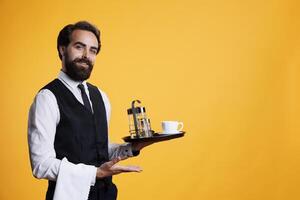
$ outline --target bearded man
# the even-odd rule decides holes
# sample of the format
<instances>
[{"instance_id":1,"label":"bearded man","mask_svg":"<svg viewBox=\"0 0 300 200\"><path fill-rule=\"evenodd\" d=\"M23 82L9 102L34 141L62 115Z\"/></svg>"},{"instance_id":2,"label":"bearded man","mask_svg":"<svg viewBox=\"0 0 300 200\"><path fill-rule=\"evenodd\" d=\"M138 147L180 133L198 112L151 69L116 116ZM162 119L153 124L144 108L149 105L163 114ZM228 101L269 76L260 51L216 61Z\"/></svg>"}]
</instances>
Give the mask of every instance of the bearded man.
<instances>
[{"instance_id":1,"label":"bearded man","mask_svg":"<svg viewBox=\"0 0 300 200\"><path fill-rule=\"evenodd\" d=\"M52 81L41 89L36 96L29 112L28 127L28 140L31 165L33 174L36 178L48 180L48 189L46 195L46 200L57 199L88 200L112 200L117 198L117 189L115 185L112 181L112 176L118 174L125 172L140 172L141 168L137 166L121 166L116 164L121 160L138 155L140 150L150 144L132 144L128 143L120 144L114 144L109 142L108 137L108 128L110 116L110 104L108 98L104 92L86 81L90 77L97 55L101 49L100 34L98 28L86 21L81 21L74 24L70 24L64 27L60 32L57 39L57 48L61 64L61 69L57 78Z\"/></svg>"}]
</instances>

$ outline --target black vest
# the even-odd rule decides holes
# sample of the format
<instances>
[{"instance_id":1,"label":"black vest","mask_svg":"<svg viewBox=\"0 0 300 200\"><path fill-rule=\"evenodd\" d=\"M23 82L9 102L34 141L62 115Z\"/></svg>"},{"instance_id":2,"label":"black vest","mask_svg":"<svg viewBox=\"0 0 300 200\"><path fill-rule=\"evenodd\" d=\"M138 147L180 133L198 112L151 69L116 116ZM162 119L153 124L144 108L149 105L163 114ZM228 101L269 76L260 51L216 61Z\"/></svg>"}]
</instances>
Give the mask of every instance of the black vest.
<instances>
[{"instance_id":1,"label":"black vest","mask_svg":"<svg viewBox=\"0 0 300 200\"><path fill-rule=\"evenodd\" d=\"M108 133L106 112L104 103L101 94L97 88L91 84L87 83L94 113L91 113L84 105L80 103L68 88L59 80L55 79L44 87L43 89L48 89L55 95L59 109L60 115L60 121L56 128L55 140L54 141L54 146L56 154L56 158L61 159L65 157L71 162L75 164L82 163L89 165L99 166L103 163L108 161ZM47 193L47 199L52 199L55 187L55 182L49 180L49 185ZM106 180L111 182L111 177Z\"/></svg>"}]
</instances>

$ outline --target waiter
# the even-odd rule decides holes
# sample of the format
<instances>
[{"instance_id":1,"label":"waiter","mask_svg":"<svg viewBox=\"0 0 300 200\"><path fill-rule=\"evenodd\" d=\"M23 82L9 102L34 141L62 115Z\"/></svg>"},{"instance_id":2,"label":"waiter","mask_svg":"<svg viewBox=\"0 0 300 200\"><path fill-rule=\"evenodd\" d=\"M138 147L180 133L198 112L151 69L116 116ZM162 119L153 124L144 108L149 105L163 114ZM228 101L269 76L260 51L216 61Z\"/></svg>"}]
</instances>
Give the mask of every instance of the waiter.
<instances>
[{"instance_id":1,"label":"waiter","mask_svg":"<svg viewBox=\"0 0 300 200\"><path fill-rule=\"evenodd\" d=\"M70 199L75 200L112 200L117 198L117 189L112 180L112 176L118 174L126 172L140 172L141 168L137 166L121 166L116 164L121 160L130 157L138 155L140 150L151 143L146 143L132 144L128 143L122 144L113 144L108 141L108 127L110 116L110 103L105 93L100 89L85 81L90 77L97 55L101 49L100 32L97 27L85 21L81 21L74 24L70 24L64 27L60 32L57 39L57 48L59 57L61 60L61 69L57 78L50 82L39 91L34 100L29 112L28 129L28 140L31 164L33 174L36 178L48 180L48 189L46 195L46 200L66 200Z\"/></svg>"}]
</instances>

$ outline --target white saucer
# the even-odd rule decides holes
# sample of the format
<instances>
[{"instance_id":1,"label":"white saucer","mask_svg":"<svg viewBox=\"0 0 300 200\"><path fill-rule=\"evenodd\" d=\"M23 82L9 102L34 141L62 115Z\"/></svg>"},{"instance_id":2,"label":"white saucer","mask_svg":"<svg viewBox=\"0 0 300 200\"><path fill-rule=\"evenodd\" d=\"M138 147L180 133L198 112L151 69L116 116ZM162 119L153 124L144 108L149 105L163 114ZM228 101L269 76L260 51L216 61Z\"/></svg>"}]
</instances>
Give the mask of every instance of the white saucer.
<instances>
[{"instance_id":1,"label":"white saucer","mask_svg":"<svg viewBox=\"0 0 300 200\"><path fill-rule=\"evenodd\" d=\"M183 131L179 131L177 132L162 132L162 134L171 134L169 135L174 134L178 134L182 132Z\"/></svg>"}]
</instances>

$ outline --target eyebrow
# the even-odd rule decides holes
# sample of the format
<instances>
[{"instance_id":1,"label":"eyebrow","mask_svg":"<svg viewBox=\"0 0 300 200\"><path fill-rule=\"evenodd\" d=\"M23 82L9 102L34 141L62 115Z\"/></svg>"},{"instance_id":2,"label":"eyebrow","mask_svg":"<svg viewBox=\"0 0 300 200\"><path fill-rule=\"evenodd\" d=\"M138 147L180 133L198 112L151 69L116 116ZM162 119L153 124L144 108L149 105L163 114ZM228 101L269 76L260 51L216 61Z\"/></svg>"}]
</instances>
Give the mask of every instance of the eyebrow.
<instances>
[{"instance_id":1,"label":"eyebrow","mask_svg":"<svg viewBox=\"0 0 300 200\"><path fill-rule=\"evenodd\" d=\"M86 44L83 43L78 41L79 42L75 42L74 45L77 45L78 44L83 46L86 47ZM92 46L91 49L99 50L98 49L98 48L94 46Z\"/></svg>"}]
</instances>

